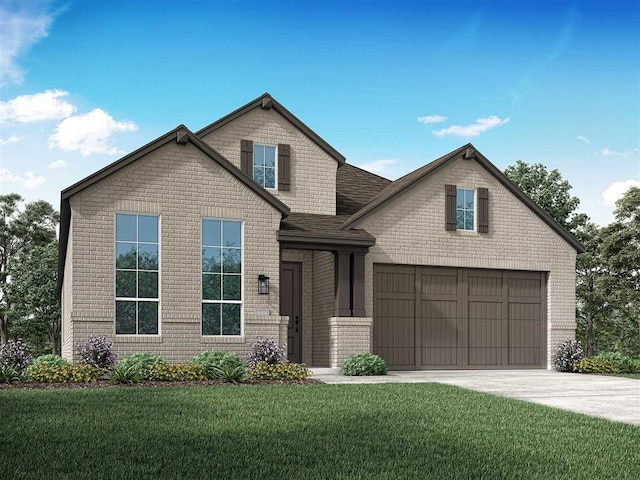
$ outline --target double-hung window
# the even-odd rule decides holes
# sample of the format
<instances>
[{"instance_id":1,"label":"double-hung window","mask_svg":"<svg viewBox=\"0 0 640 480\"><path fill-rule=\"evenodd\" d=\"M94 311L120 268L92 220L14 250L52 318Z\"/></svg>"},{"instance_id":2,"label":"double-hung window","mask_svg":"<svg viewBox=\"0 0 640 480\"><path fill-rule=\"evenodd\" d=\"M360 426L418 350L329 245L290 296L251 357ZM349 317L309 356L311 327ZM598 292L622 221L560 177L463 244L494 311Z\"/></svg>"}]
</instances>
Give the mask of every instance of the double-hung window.
<instances>
[{"instance_id":1,"label":"double-hung window","mask_svg":"<svg viewBox=\"0 0 640 480\"><path fill-rule=\"evenodd\" d=\"M276 188L276 147L274 146L255 144L253 148L253 178L256 183L263 187L272 189Z\"/></svg>"},{"instance_id":2,"label":"double-hung window","mask_svg":"<svg viewBox=\"0 0 640 480\"><path fill-rule=\"evenodd\" d=\"M154 215L126 214L116 213L115 278L116 291L115 300L115 326L116 334L146 335L157 335L159 331L159 217Z\"/></svg>"},{"instance_id":3,"label":"double-hung window","mask_svg":"<svg viewBox=\"0 0 640 480\"><path fill-rule=\"evenodd\" d=\"M464 230L471 231L475 230L475 190L469 189L457 188L456 207L457 230Z\"/></svg>"},{"instance_id":4,"label":"double-hung window","mask_svg":"<svg viewBox=\"0 0 640 480\"><path fill-rule=\"evenodd\" d=\"M242 272L242 223L238 221L211 219L202 219L202 335L241 335Z\"/></svg>"}]
</instances>

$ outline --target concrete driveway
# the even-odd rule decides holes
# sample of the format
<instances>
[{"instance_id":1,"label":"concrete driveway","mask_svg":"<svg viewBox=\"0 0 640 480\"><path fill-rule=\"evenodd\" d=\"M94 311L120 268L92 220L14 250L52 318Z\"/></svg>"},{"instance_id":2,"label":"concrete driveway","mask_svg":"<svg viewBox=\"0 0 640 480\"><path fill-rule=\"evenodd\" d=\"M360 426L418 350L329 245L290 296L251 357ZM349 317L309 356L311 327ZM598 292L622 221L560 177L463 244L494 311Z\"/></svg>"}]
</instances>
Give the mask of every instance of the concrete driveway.
<instances>
[{"instance_id":1,"label":"concrete driveway","mask_svg":"<svg viewBox=\"0 0 640 480\"><path fill-rule=\"evenodd\" d=\"M432 382L447 384L487 393L528 401L575 412L640 426L640 380L606 376L562 373L546 370L535 370L415 371L394 371L385 376L367 377L346 377L338 374L338 369L322 368L314 368L311 377L327 383L409 383Z\"/></svg>"}]
</instances>

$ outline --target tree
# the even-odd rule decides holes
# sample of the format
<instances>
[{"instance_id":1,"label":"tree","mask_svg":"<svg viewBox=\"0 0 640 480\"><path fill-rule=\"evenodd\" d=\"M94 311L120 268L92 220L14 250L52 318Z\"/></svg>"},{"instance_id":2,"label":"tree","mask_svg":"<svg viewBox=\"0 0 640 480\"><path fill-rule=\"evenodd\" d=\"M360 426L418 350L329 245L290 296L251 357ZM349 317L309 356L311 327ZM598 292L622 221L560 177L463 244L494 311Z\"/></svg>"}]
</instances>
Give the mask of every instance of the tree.
<instances>
[{"instance_id":1,"label":"tree","mask_svg":"<svg viewBox=\"0 0 640 480\"><path fill-rule=\"evenodd\" d=\"M13 301L13 308L16 314L22 318L26 324L33 324L31 330L37 330L40 325L45 326L51 345L52 354L60 354L61 334L61 312L59 298L57 294L57 282L58 242L54 240L48 244L43 246L38 245L20 253L11 263L9 270L11 281L7 289Z\"/></svg>"},{"instance_id":2,"label":"tree","mask_svg":"<svg viewBox=\"0 0 640 480\"><path fill-rule=\"evenodd\" d=\"M504 173L511 180L544 210L568 231L574 233L577 227L585 225L588 219L586 215L575 212L580 204L579 198L570 195L571 186L568 181L564 179L556 168L549 172L545 166L539 163L530 165L518 160L515 165L507 167Z\"/></svg>"},{"instance_id":3,"label":"tree","mask_svg":"<svg viewBox=\"0 0 640 480\"><path fill-rule=\"evenodd\" d=\"M51 204L43 200L27 203L21 212L18 205L23 202L22 197L15 193L0 196L0 343L6 343L9 333L9 324L13 315L12 306L13 300L7 288L9 281L9 270L12 260L23 251L28 251L31 247L48 244L56 239L56 226L59 221L59 216Z\"/></svg>"}]
</instances>

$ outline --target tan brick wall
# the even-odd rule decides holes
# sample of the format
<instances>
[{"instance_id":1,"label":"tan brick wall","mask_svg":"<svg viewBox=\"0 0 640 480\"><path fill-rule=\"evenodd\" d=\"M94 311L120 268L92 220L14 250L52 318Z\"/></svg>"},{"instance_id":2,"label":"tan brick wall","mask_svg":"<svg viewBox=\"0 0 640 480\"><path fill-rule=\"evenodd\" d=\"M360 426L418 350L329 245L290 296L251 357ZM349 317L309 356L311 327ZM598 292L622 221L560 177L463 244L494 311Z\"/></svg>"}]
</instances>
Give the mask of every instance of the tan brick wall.
<instances>
[{"instance_id":1,"label":"tan brick wall","mask_svg":"<svg viewBox=\"0 0 640 480\"><path fill-rule=\"evenodd\" d=\"M291 145L291 191L272 191L275 195L295 212L326 214L335 214L336 180L337 162L283 117L273 109L267 110L256 108L206 136L202 139L240 169L240 139L251 140L255 143L274 145L282 143Z\"/></svg>"},{"instance_id":2,"label":"tan brick wall","mask_svg":"<svg viewBox=\"0 0 640 480\"><path fill-rule=\"evenodd\" d=\"M550 364L550 354L559 341L574 335L575 323L575 250L475 161L459 159L414 185L380 209L356 223L355 228L364 228L377 239L366 258L365 271L366 284L365 295L367 315L373 315L373 263L386 263L541 271L548 272L548 303L547 308L548 326L548 364ZM444 229L444 184L454 184L460 187L474 188L489 187L489 234L462 231L450 232Z\"/></svg>"},{"instance_id":3,"label":"tan brick wall","mask_svg":"<svg viewBox=\"0 0 640 480\"><path fill-rule=\"evenodd\" d=\"M72 241L68 243L67 254L64 272L64 276L61 294L62 295L61 302L61 355L68 360L72 360L74 347L73 342L73 326L71 320L71 315L73 303L72 289L73 277L73 272L72 268L73 260L73 248ZM72 225L70 225L69 234L69 238L72 238L73 230Z\"/></svg>"},{"instance_id":4,"label":"tan brick wall","mask_svg":"<svg viewBox=\"0 0 640 480\"><path fill-rule=\"evenodd\" d=\"M114 340L115 349L120 355L136 351L159 352L173 362L184 361L194 354L207 349L226 349L245 353L250 342L263 335L279 337L284 320L279 315L279 247L276 237L281 214L216 163L190 144L183 146L172 142L152 152L71 198L73 236L71 264L73 283L71 311L64 310L73 320L73 341L83 341L91 334L103 334ZM114 233L115 212L156 213L160 215L160 333L158 337L139 338L114 335ZM240 338L221 338L200 337L201 300L201 219L205 217L233 219L243 221L243 302L244 336ZM272 287L269 295L257 295L257 276L261 273L269 275ZM255 310L268 310L268 316L258 316Z\"/></svg>"},{"instance_id":5,"label":"tan brick wall","mask_svg":"<svg viewBox=\"0 0 640 480\"><path fill-rule=\"evenodd\" d=\"M328 367L330 363L330 359L329 355L330 343L329 318L333 316L334 310L334 260L333 255L329 252L313 252L313 365L317 367Z\"/></svg>"},{"instance_id":6,"label":"tan brick wall","mask_svg":"<svg viewBox=\"0 0 640 480\"><path fill-rule=\"evenodd\" d=\"M371 352L372 330L373 318L349 317L330 317L328 320L330 341L329 362L329 367L340 367L347 357L353 354L367 352Z\"/></svg>"}]
</instances>

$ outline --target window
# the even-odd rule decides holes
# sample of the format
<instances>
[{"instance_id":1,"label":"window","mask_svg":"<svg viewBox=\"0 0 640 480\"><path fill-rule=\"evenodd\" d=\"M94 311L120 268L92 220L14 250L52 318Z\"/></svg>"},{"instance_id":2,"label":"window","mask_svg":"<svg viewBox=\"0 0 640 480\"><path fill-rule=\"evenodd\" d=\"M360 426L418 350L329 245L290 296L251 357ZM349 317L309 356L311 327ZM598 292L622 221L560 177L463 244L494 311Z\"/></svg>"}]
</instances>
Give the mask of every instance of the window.
<instances>
[{"instance_id":1,"label":"window","mask_svg":"<svg viewBox=\"0 0 640 480\"><path fill-rule=\"evenodd\" d=\"M242 222L221 220L202 219L202 335L241 335L242 248Z\"/></svg>"},{"instance_id":2,"label":"window","mask_svg":"<svg viewBox=\"0 0 640 480\"><path fill-rule=\"evenodd\" d=\"M253 178L256 183L265 188L276 188L275 178L276 180L276 147L256 144L253 150Z\"/></svg>"},{"instance_id":3,"label":"window","mask_svg":"<svg viewBox=\"0 0 640 480\"><path fill-rule=\"evenodd\" d=\"M458 188L457 191L456 209L457 227L458 230L468 230L472 231L475 230L475 190Z\"/></svg>"},{"instance_id":4,"label":"window","mask_svg":"<svg viewBox=\"0 0 640 480\"><path fill-rule=\"evenodd\" d=\"M159 333L158 323L159 295L159 217L154 215L116 214L116 254L115 265L116 291L115 306L116 334L155 335Z\"/></svg>"}]
</instances>

